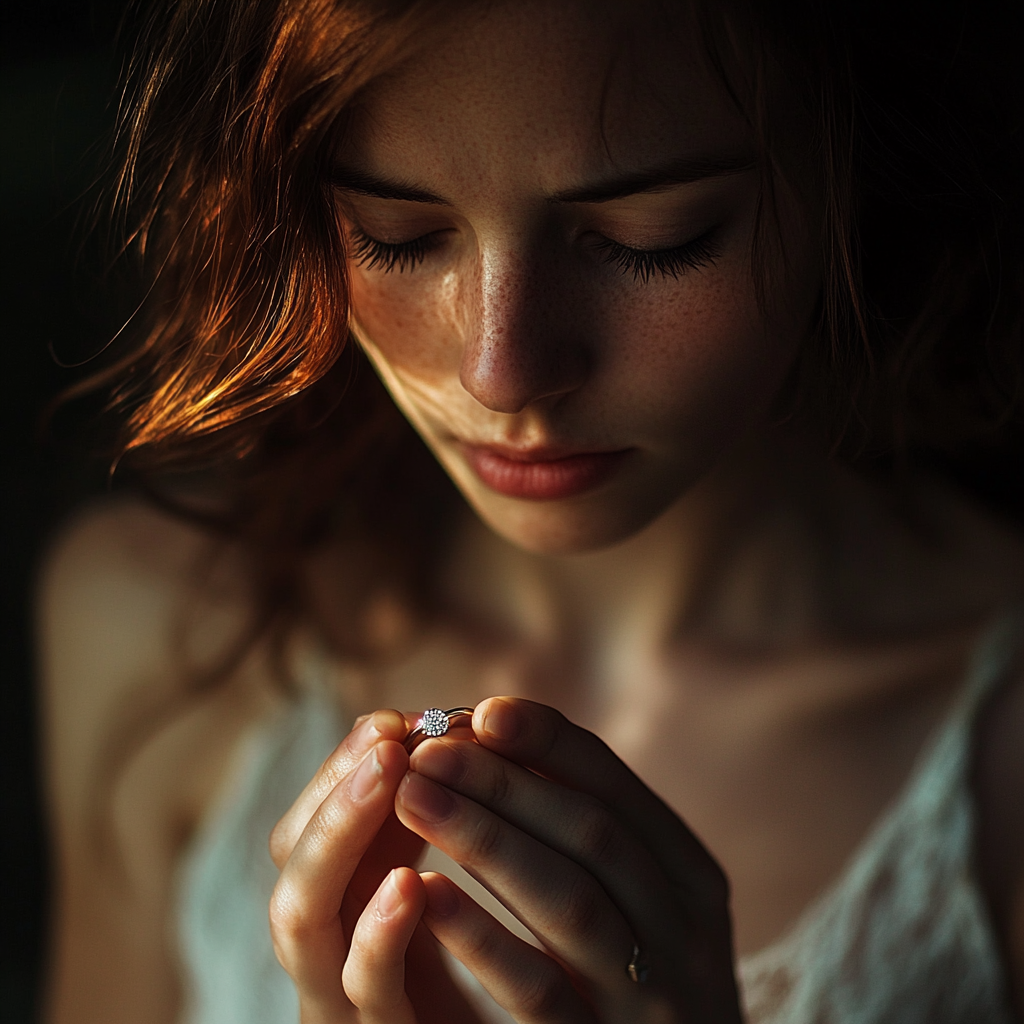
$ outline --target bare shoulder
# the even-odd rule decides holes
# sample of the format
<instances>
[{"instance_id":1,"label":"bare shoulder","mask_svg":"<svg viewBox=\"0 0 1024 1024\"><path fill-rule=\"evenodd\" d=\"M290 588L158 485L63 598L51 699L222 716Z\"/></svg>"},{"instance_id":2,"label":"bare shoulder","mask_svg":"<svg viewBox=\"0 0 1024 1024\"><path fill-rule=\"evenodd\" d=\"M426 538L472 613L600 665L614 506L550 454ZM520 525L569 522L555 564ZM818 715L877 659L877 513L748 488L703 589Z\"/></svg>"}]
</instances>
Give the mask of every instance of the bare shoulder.
<instances>
[{"instance_id":1,"label":"bare shoulder","mask_svg":"<svg viewBox=\"0 0 1024 1024\"><path fill-rule=\"evenodd\" d=\"M273 702L257 650L202 693L194 693L194 681L243 638L251 613L243 563L229 545L139 501L121 499L98 504L81 512L55 539L38 576L37 625L47 771L58 886L52 1021L102 1020L112 1022L172 1020L176 1001L175 955L168 942L176 859L221 784L241 735Z\"/></svg>"},{"instance_id":2,"label":"bare shoulder","mask_svg":"<svg viewBox=\"0 0 1024 1024\"><path fill-rule=\"evenodd\" d=\"M123 669L151 664L159 647L164 646L171 613L194 588L196 567L204 556L214 557L220 546L215 539L137 499L120 499L94 504L79 512L56 537L41 568L39 587L40 629L44 648L58 652L67 649L106 661Z\"/></svg>"},{"instance_id":3,"label":"bare shoulder","mask_svg":"<svg viewBox=\"0 0 1024 1024\"><path fill-rule=\"evenodd\" d=\"M219 557L229 570L221 575L226 583L233 568L240 583L240 570L227 545L210 534L136 497L110 499L92 504L79 511L58 534L51 545L41 571L41 594L46 606L61 614L85 612L78 602L80 597L99 598L105 610L114 610L144 620L157 611L157 619L163 620L162 610L196 585L196 567L201 559ZM147 599L141 606L134 603L144 595Z\"/></svg>"},{"instance_id":4,"label":"bare shoulder","mask_svg":"<svg viewBox=\"0 0 1024 1024\"><path fill-rule=\"evenodd\" d=\"M190 677L210 665L243 633L249 613L243 568L236 554L225 543L140 501L125 498L96 505L81 512L56 539L41 570L38 591L39 654L57 802L86 806L80 790L95 781L97 761L120 724L129 727L132 705L141 711L146 702L172 701L176 690L187 688Z\"/></svg>"},{"instance_id":5,"label":"bare shoulder","mask_svg":"<svg viewBox=\"0 0 1024 1024\"><path fill-rule=\"evenodd\" d=\"M1013 1000L1018 1015L1024 1020L1024 664L1019 658L1014 677L997 692L981 714L977 728L973 779L978 813L977 851L978 867L992 917L1009 971Z\"/></svg>"}]
</instances>

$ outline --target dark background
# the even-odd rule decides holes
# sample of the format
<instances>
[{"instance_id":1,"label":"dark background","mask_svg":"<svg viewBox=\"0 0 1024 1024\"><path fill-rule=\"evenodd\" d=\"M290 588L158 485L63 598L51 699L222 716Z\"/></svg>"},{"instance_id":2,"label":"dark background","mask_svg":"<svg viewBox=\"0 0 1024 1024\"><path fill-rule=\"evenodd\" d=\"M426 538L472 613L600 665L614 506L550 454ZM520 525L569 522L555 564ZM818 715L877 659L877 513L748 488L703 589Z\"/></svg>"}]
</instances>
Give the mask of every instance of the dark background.
<instances>
[{"instance_id":1,"label":"dark background","mask_svg":"<svg viewBox=\"0 0 1024 1024\"><path fill-rule=\"evenodd\" d=\"M106 486L102 461L91 456L99 443L88 428L96 413L88 401L63 410L43 438L37 425L45 403L84 372L59 367L50 350L66 361L80 361L108 338L118 316L97 285L102 266L78 226L85 215L113 121L112 100L120 66L115 40L124 0L7 0L0 15L0 296L2 467L0 674L0 1024L25 1024L36 1019L46 917L48 860L41 813L32 671L29 592L34 568L47 537L73 506Z\"/></svg>"}]
</instances>

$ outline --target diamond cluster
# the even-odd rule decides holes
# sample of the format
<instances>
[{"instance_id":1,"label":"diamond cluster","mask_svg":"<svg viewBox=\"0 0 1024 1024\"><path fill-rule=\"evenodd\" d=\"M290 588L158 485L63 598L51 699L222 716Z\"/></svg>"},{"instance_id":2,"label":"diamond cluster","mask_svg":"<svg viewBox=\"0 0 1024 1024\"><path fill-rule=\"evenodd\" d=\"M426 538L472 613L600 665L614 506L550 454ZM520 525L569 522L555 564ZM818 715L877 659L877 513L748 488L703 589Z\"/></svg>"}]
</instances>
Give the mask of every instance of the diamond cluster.
<instances>
[{"instance_id":1,"label":"diamond cluster","mask_svg":"<svg viewBox=\"0 0 1024 1024\"><path fill-rule=\"evenodd\" d=\"M446 712L437 708L430 708L423 713L420 724L423 734L428 737L434 738L442 736L449 730L449 721Z\"/></svg>"}]
</instances>

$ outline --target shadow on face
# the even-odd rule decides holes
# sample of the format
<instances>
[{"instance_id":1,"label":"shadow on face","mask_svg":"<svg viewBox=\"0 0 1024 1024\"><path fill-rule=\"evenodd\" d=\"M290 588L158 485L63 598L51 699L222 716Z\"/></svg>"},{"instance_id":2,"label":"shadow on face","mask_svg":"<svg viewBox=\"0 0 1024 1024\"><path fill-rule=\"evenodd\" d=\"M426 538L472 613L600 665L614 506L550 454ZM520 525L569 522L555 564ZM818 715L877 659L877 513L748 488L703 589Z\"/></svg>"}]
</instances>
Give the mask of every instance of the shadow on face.
<instances>
[{"instance_id":1,"label":"shadow on face","mask_svg":"<svg viewBox=\"0 0 1024 1024\"><path fill-rule=\"evenodd\" d=\"M490 7L365 90L337 156L339 210L350 245L352 302L357 335L396 401L478 512L497 531L526 549L555 553L588 550L621 540L648 525L724 457L738 438L764 423L808 329L820 283L814 231L797 192L779 181L775 219L786 260L779 258L770 310L759 299L752 255L763 182L748 122L705 57L692 20L647 6L511 3Z\"/></svg>"}]
</instances>

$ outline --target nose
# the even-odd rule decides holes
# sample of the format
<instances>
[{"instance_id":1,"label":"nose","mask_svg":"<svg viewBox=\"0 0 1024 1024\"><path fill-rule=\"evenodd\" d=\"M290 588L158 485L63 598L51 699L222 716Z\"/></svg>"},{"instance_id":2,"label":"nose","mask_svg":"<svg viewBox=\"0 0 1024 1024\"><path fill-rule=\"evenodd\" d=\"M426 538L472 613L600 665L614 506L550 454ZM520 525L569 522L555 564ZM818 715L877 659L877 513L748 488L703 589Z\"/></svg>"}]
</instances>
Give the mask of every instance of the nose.
<instances>
[{"instance_id":1,"label":"nose","mask_svg":"<svg viewBox=\"0 0 1024 1024\"><path fill-rule=\"evenodd\" d=\"M486 408L512 415L543 399L556 398L578 388L586 378L590 359L580 336L581 324L573 322L570 300L557 275L537 261L513 252L484 251L480 258L478 283L460 368L461 385Z\"/></svg>"}]
</instances>

